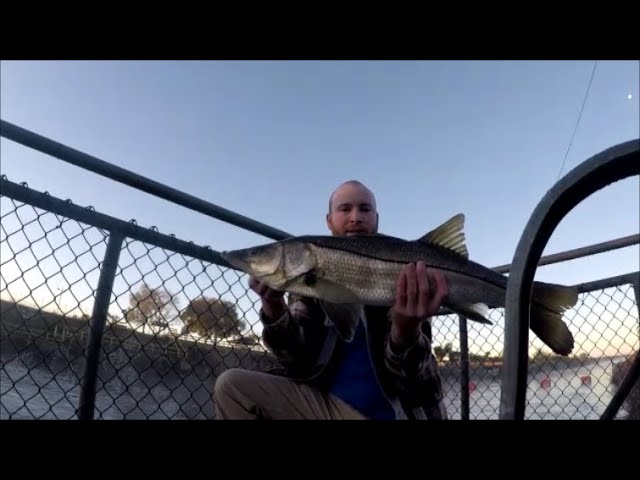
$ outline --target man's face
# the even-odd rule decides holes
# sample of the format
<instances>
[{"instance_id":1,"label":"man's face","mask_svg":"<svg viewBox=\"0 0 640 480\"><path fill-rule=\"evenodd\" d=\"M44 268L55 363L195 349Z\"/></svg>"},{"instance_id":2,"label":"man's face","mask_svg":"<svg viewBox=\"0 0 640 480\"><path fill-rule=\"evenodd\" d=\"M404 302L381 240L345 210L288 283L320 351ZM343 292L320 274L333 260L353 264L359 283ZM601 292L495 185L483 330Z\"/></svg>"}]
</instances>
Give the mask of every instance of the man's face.
<instances>
[{"instance_id":1,"label":"man's face","mask_svg":"<svg viewBox=\"0 0 640 480\"><path fill-rule=\"evenodd\" d=\"M348 184L340 186L335 192L331 204L331 209L327 216L327 225L329 229L334 236L354 235L360 233L367 233L365 234L377 233L378 223L378 216L374 198L370 191L361 185Z\"/></svg>"}]
</instances>

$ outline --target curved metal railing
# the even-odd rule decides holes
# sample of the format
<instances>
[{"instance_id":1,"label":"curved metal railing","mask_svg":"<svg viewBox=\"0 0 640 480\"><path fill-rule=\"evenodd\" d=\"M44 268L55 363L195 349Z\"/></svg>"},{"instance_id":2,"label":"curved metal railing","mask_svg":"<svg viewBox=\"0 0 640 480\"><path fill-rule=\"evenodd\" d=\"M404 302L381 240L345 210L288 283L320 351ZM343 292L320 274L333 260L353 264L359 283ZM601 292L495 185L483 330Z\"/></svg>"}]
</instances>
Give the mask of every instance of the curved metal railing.
<instances>
[{"instance_id":1,"label":"curved metal railing","mask_svg":"<svg viewBox=\"0 0 640 480\"><path fill-rule=\"evenodd\" d=\"M522 234L514 255L506 295L505 320L505 343L500 412L500 419L511 420L524 419L527 385L528 355L531 290L534 277L541 255L556 227L569 212L589 196L615 182L640 173L640 139L635 139L609 148L585 161L568 173L549 190L534 210ZM630 390L640 370L637 356L633 365L629 370L621 387L614 399L619 406L625 395L625 391ZM605 414L608 419L616 413L608 408Z\"/></svg>"}]
</instances>

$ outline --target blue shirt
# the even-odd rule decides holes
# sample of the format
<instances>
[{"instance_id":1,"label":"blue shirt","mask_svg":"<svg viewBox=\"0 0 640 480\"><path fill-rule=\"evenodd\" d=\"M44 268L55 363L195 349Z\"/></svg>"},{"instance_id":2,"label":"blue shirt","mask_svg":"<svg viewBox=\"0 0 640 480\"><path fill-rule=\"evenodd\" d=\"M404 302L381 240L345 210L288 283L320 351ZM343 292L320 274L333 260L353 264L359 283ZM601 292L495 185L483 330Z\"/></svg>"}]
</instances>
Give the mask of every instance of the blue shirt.
<instances>
[{"instance_id":1,"label":"blue shirt","mask_svg":"<svg viewBox=\"0 0 640 480\"><path fill-rule=\"evenodd\" d=\"M353 341L344 344L342 361L337 371L330 389L330 393L338 397L366 416L371 419L395 419L395 412L379 386L369 356L365 331L363 322L359 321Z\"/></svg>"}]
</instances>

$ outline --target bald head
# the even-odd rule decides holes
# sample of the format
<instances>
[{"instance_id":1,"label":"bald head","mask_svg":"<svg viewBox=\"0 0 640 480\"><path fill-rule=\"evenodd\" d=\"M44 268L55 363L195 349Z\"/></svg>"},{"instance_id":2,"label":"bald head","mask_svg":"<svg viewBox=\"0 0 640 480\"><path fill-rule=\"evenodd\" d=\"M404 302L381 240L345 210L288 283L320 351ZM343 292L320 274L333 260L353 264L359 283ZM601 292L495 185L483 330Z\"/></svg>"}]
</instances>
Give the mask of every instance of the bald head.
<instances>
[{"instance_id":1,"label":"bald head","mask_svg":"<svg viewBox=\"0 0 640 480\"><path fill-rule=\"evenodd\" d=\"M378 226L378 218L376 202L373 193L365 185L358 181L354 180L350 180L340 185L331 195L329 201L329 210L327 214L327 224L332 234L337 236L358 234L359 233L376 233Z\"/></svg>"},{"instance_id":2,"label":"bald head","mask_svg":"<svg viewBox=\"0 0 640 480\"><path fill-rule=\"evenodd\" d=\"M356 180L350 180L345 182L335 189L332 193L329 200L329 213L332 212L334 197L339 196L346 191L350 193L354 191L354 190L358 190L370 197L370 201L373 208L375 211L376 207L375 198L371 190L362 183Z\"/></svg>"}]
</instances>

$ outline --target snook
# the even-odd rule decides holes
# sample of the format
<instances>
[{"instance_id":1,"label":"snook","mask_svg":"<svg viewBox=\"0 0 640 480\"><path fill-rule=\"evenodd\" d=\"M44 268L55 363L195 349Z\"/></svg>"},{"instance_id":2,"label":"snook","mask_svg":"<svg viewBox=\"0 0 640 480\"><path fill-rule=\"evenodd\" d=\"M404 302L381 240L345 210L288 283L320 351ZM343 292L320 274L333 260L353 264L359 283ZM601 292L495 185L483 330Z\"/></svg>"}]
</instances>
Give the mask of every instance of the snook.
<instances>
[{"instance_id":1,"label":"snook","mask_svg":"<svg viewBox=\"0 0 640 480\"><path fill-rule=\"evenodd\" d=\"M301 236L246 249L225 252L221 255L228 263L266 283L274 289L319 299L336 304L388 306L394 305L397 279L406 264L423 261L428 268L442 272L448 283L449 293L443 304L449 309L472 320L491 324L487 317L489 307L495 308L504 307L507 282L507 277L469 259L463 230L464 216L459 214L417 240L411 241L379 234L344 237L322 236ZM578 294L575 288L534 281L532 297L530 328L533 332L556 353L566 355L572 351L574 344L573 336L562 319L563 313L577 302Z\"/></svg>"}]
</instances>

